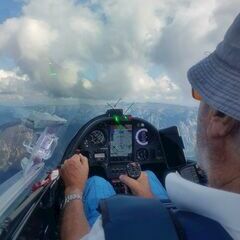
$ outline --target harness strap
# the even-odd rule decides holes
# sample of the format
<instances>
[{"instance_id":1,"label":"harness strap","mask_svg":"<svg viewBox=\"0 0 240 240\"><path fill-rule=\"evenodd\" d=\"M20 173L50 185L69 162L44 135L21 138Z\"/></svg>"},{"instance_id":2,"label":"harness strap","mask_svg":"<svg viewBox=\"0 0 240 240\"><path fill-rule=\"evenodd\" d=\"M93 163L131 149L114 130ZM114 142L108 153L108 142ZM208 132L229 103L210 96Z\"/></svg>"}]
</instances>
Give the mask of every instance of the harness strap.
<instances>
[{"instance_id":1,"label":"harness strap","mask_svg":"<svg viewBox=\"0 0 240 240\"><path fill-rule=\"evenodd\" d=\"M181 211L172 208L167 209L159 199L147 199L130 196L120 196L118 195L110 198L100 201L100 210L102 214L104 232L105 232L105 240L120 240L127 239L150 240L211 240L215 239L222 240L234 240L219 223L205 217L193 213Z\"/></svg>"},{"instance_id":2,"label":"harness strap","mask_svg":"<svg viewBox=\"0 0 240 240\"><path fill-rule=\"evenodd\" d=\"M105 233L105 239L108 240L137 239L140 240L150 239L179 240L178 236L176 232L175 227L172 221L168 211L164 206L159 199L146 199L137 197L129 196L114 196L114 197L100 201L100 208L102 213L103 221L103 225Z\"/></svg>"},{"instance_id":3,"label":"harness strap","mask_svg":"<svg viewBox=\"0 0 240 240\"><path fill-rule=\"evenodd\" d=\"M179 228L184 234L185 240L211 240L215 239L220 240L233 240L232 238L224 228L217 222L208 218L189 212L176 210L172 213L173 215L175 220L178 224Z\"/></svg>"}]
</instances>

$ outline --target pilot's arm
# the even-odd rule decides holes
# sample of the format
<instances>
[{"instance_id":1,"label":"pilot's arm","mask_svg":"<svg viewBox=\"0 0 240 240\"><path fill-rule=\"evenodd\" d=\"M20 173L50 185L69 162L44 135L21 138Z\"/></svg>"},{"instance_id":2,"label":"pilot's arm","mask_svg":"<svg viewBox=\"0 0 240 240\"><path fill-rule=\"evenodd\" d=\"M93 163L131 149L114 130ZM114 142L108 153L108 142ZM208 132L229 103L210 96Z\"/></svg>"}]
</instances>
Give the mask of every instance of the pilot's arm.
<instances>
[{"instance_id":1,"label":"pilot's arm","mask_svg":"<svg viewBox=\"0 0 240 240\"><path fill-rule=\"evenodd\" d=\"M87 234L90 229L84 212L83 203L81 199L77 199L71 201L66 204L64 209L63 220L61 228L61 240L77 240L81 238ZM61 169L60 174L64 182L65 186L65 195L75 194L80 195L82 194L85 184L87 180L89 171L88 160L87 158L80 154L81 155L75 155L71 158L65 161L63 166Z\"/></svg>"},{"instance_id":2,"label":"pilot's arm","mask_svg":"<svg viewBox=\"0 0 240 240\"><path fill-rule=\"evenodd\" d=\"M77 199L67 203L64 210L62 226L61 227L61 240L79 240L89 232L90 228L85 215L84 210L83 203L81 199ZM89 171L88 160L87 158L80 154L81 155L75 155L71 158L65 161L64 165L61 169L60 173L65 185L65 195L74 194L82 194L85 184L87 180ZM120 176L120 180L130 188L133 194L140 197L152 198L154 197L151 191L146 173L142 172L140 177L136 180L132 179L125 175Z\"/></svg>"}]
</instances>

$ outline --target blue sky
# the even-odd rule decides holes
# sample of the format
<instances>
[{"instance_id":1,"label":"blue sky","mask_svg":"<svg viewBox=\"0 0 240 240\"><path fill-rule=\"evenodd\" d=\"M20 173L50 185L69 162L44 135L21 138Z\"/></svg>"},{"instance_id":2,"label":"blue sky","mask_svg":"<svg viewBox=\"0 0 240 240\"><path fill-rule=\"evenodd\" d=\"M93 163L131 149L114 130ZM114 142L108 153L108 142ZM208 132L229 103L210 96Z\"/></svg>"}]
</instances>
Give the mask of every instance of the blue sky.
<instances>
[{"instance_id":1,"label":"blue sky","mask_svg":"<svg viewBox=\"0 0 240 240\"><path fill-rule=\"evenodd\" d=\"M14 17L21 15L21 11L23 3L22 1L18 0L1 0L0 9L0 22L2 22L6 20L7 18Z\"/></svg>"},{"instance_id":2,"label":"blue sky","mask_svg":"<svg viewBox=\"0 0 240 240\"><path fill-rule=\"evenodd\" d=\"M21 15L22 5L23 7L23 1L19 0L2 0L0 6L0 23L3 23L6 19L14 17L17 17ZM8 70L9 70L15 67L14 59L7 57L2 57L4 56L0 57L0 68L2 68Z\"/></svg>"},{"instance_id":3,"label":"blue sky","mask_svg":"<svg viewBox=\"0 0 240 240\"><path fill-rule=\"evenodd\" d=\"M28 0L22 13L23 0L1 0L0 9L0 92L5 92L14 85L16 96L21 97L41 95L56 98L71 98L103 100L114 100L119 97L129 101L178 103L185 105L193 105L186 73L189 68L204 57L204 52L212 52L223 37L225 32L240 9L240 0L171 0L150 0L146 1L138 0L82 0L78 1L62 0ZM49 62L56 73L53 77L49 72Z\"/></svg>"}]
</instances>

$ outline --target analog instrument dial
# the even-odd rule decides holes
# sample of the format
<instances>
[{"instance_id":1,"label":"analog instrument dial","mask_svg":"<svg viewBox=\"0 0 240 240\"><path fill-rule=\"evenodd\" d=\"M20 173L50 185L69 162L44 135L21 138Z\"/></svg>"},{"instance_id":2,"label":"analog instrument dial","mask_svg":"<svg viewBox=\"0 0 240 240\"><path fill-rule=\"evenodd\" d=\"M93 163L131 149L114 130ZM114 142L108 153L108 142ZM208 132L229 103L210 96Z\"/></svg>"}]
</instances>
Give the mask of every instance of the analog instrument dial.
<instances>
[{"instance_id":1,"label":"analog instrument dial","mask_svg":"<svg viewBox=\"0 0 240 240\"><path fill-rule=\"evenodd\" d=\"M95 130L93 131L89 134L89 135L87 139L90 144L95 145L104 145L106 141L106 139L104 133L100 130Z\"/></svg>"}]
</instances>

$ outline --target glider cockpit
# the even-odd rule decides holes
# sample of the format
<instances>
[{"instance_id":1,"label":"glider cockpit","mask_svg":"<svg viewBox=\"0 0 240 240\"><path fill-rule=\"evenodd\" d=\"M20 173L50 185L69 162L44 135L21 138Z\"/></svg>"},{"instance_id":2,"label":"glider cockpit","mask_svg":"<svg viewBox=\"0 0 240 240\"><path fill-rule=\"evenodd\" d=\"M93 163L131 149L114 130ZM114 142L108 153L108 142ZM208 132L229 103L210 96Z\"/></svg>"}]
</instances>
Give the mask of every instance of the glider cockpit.
<instances>
[{"instance_id":1,"label":"glider cockpit","mask_svg":"<svg viewBox=\"0 0 240 240\"><path fill-rule=\"evenodd\" d=\"M104 114L94 118L81 127L66 149L61 163L63 164L65 159L69 158L76 153L81 153L89 159L90 177L94 175L103 177L111 183L117 193L124 194L131 194L130 190L118 180L121 174L132 174L132 177L137 176L139 170L152 170L163 184L166 174L170 172L183 169L182 174L186 178L198 182L199 178L195 165L185 168L190 165L185 158L183 150L183 143L176 127L160 130L156 129L153 125L143 119L123 114L123 109L111 109ZM59 229L61 218L62 209L64 204L63 184L60 178L58 177L49 182L45 180L44 185L38 188L24 201L17 208L6 220L5 224L0 233L1 239L28 239L29 235L33 239L59 239Z\"/></svg>"}]
</instances>

